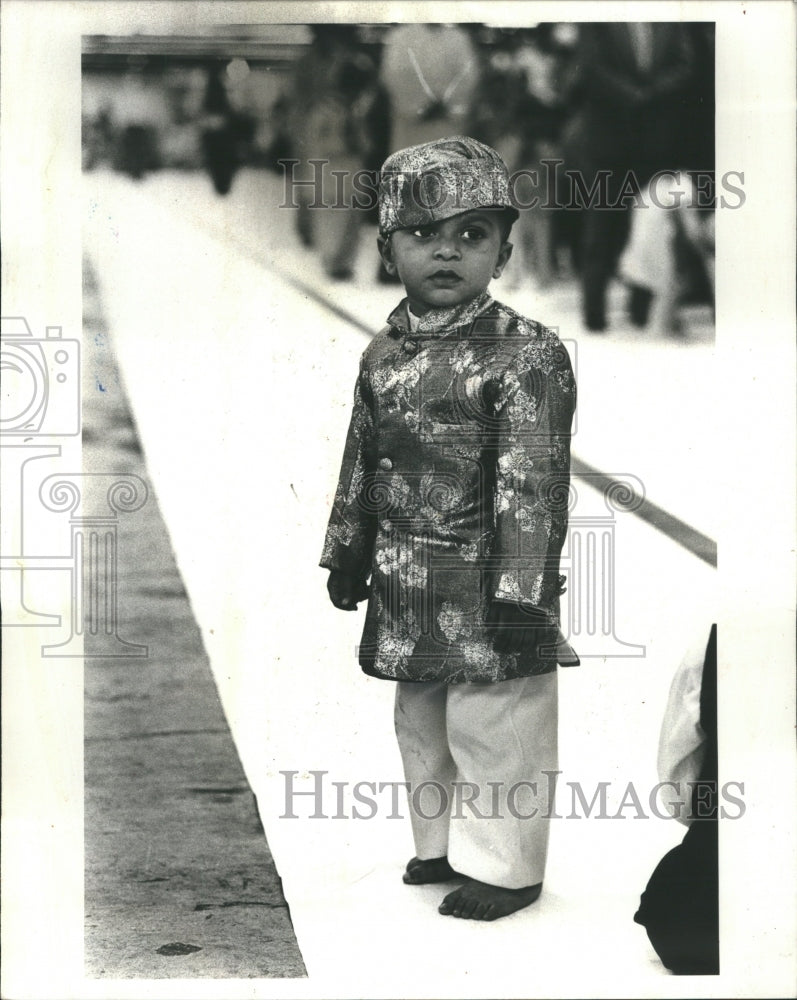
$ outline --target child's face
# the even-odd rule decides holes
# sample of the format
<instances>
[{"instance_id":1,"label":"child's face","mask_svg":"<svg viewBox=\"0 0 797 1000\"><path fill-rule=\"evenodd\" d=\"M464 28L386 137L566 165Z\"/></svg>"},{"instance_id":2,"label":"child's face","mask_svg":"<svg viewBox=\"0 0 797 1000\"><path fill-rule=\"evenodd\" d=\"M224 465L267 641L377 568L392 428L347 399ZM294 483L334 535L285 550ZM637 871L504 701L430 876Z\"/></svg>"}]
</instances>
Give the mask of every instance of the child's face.
<instances>
[{"instance_id":1,"label":"child's face","mask_svg":"<svg viewBox=\"0 0 797 1000\"><path fill-rule=\"evenodd\" d=\"M383 261L389 273L398 274L405 287L411 308L417 316L431 309L456 306L471 300L483 292L492 278L498 278L511 255L513 245L503 240L504 220L500 210L477 209L420 228L396 230L387 240L380 238L378 242Z\"/></svg>"}]
</instances>

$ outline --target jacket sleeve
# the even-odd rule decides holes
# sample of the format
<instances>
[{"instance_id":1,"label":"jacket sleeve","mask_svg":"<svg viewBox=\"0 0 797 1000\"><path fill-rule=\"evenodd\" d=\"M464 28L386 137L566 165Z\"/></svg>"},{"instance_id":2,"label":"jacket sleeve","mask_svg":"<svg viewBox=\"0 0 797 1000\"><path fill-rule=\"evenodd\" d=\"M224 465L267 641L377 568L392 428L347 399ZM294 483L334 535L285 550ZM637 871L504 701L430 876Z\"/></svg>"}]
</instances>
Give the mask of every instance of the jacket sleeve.
<instances>
[{"instance_id":1,"label":"jacket sleeve","mask_svg":"<svg viewBox=\"0 0 797 1000\"><path fill-rule=\"evenodd\" d=\"M569 487L571 427L577 391L567 350L556 338L534 342L517 352L503 376L500 396L495 475L492 599L535 606L556 622L561 588L559 573L560 555L567 532Z\"/></svg>"},{"instance_id":2,"label":"jacket sleeve","mask_svg":"<svg viewBox=\"0 0 797 1000\"><path fill-rule=\"evenodd\" d=\"M368 504L368 484L374 469L374 433L373 400L365 368L361 361L360 372L355 386L353 408L345 445L340 474L324 544L320 565L325 568L337 570L367 579L371 566L376 525L376 517L373 505Z\"/></svg>"}]
</instances>

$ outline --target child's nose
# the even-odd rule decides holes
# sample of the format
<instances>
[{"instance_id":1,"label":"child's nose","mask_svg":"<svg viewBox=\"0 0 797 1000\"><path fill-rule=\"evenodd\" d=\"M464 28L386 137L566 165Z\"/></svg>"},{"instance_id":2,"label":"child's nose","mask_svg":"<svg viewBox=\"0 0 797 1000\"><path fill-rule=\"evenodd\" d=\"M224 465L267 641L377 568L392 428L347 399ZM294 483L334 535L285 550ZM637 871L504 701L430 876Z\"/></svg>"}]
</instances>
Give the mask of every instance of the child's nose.
<instances>
[{"instance_id":1,"label":"child's nose","mask_svg":"<svg viewBox=\"0 0 797 1000\"><path fill-rule=\"evenodd\" d=\"M449 260L453 259L457 259L462 255L456 238L441 238L435 250L434 256L439 259Z\"/></svg>"}]
</instances>

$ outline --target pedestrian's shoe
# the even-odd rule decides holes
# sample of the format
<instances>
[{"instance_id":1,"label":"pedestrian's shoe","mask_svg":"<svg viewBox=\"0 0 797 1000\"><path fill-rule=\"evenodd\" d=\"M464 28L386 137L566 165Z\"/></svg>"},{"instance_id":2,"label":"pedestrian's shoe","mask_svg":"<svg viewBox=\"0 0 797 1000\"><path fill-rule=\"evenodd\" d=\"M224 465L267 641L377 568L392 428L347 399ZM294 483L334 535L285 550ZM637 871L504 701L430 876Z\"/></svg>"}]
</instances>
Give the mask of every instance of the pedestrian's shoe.
<instances>
[{"instance_id":1,"label":"pedestrian's shoe","mask_svg":"<svg viewBox=\"0 0 797 1000\"><path fill-rule=\"evenodd\" d=\"M627 307L629 317L633 325L639 328L643 328L647 325L653 296L652 292L648 289L642 286L632 284L629 288Z\"/></svg>"},{"instance_id":2,"label":"pedestrian's shoe","mask_svg":"<svg viewBox=\"0 0 797 1000\"><path fill-rule=\"evenodd\" d=\"M592 311L588 311L585 316L584 320L584 324L587 330L591 332L604 332L607 328L606 320L604 314Z\"/></svg>"}]
</instances>

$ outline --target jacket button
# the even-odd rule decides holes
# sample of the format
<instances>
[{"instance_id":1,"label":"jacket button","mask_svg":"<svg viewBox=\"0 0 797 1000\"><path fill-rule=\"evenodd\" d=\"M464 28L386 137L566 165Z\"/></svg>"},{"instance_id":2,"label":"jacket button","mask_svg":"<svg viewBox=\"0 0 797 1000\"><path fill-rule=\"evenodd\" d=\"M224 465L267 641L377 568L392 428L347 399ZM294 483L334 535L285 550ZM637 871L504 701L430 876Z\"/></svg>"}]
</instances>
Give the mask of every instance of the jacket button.
<instances>
[{"instance_id":1,"label":"jacket button","mask_svg":"<svg viewBox=\"0 0 797 1000\"><path fill-rule=\"evenodd\" d=\"M391 460L387 457L383 457L378 461L379 468L385 471L389 471L393 469L393 464Z\"/></svg>"},{"instance_id":2,"label":"jacket button","mask_svg":"<svg viewBox=\"0 0 797 1000\"><path fill-rule=\"evenodd\" d=\"M405 340L403 345L403 349L407 354L412 354L416 352L418 348L418 343L413 340Z\"/></svg>"}]
</instances>

